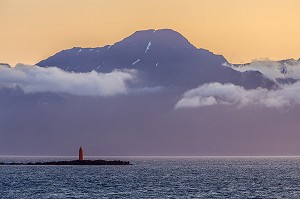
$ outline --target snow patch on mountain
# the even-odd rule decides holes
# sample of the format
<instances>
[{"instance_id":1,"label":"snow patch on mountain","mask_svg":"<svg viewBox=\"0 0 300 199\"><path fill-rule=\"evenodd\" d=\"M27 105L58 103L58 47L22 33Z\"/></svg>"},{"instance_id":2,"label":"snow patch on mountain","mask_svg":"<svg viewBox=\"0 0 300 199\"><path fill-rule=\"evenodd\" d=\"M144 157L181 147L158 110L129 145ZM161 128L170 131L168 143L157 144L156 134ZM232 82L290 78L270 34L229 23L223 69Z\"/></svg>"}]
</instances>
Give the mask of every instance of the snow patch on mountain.
<instances>
[{"instance_id":1,"label":"snow patch on mountain","mask_svg":"<svg viewBox=\"0 0 300 199\"><path fill-rule=\"evenodd\" d=\"M131 64L134 65L138 63L139 61L140 63L140 59L137 59L136 61Z\"/></svg>"},{"instance_id":2,"label":"snow patch on mountain","mask_svg":"<svg viewBox=\"0 0 300 199\"><path fill-rule=\"evenodd\" d=\"M150 47L152 43L151 41L150 41L147 46L146 50L145 51L146 54L150 48Z\"/></svg>"}]
</instances>

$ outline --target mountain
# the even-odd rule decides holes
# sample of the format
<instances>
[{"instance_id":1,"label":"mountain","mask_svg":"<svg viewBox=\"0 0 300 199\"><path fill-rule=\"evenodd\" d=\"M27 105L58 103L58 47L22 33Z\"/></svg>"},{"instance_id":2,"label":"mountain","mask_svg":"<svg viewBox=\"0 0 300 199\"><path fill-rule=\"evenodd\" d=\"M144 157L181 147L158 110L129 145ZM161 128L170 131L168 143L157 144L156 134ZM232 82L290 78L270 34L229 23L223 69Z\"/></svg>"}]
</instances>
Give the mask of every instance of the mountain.
<instances>
[{"instance_id":1,"label":"mountain","mask_svg":"<svg viewBox=\"0 0 300 199\"><path fill-rule=\"evenodd\" d=\"M10 67L8 68L12 67L8 64L6 63L0 63L0 66Z\"/></svg>"},{"instance_id":2,"label":"mountain","mask_svg":"<svg viewBox=\"0 0 300 199\"><path fill-rule=\"evenodd\" d=\"M265 75L269 78L274 80L275 81L279 84L292 84L300 80L300 58L299 60L291 59L286 59L284 60L275 61L269 60L255 61L250 63L242 64L237 64L231 65L232 68L241 72L252 70L254 70L259 71Z\"/></svg>"},{"instance_id":3,"label":"mountain","mask_svg":"<svg viewBox=\"0 0 300 199\"><path fill-rule=\"evenodd\" d=\"M272 88L276 87L276 83L266 77L261 73L256 71L240 72L223 65L227 61L222 55L216 55L209 51L204 49L198 49L179 33L173 30L167 29L161 30L152 30L138 31L121 41L114 44L115 45L93 48L84 48L76 47L62 51L38 63L37 66L48 67L55 66L67 71L80 72L88 72L93 70L106 73L118 69L134 69L138 71L140 83L151 85L158 85L168 87L170 86L175 87L190 88L198 86L202 84L211 82L230 83L243 86L248 89L260 87L268 88Z\"/></svg>"},{"instance_id":4,"label":"mountain","mask_svg":"<svg viewBox=\"0 0 300 199\"><path fill-rule=\"evenodd\" d=\"M226 58L203 49L198 49L187 41L183 36L172 30L150 30L137 32L114 45L97 48L75 48L63 51L37 64L44 67L56 66L64 70L76 72L74 74L51 68L46 69L34 66L18 65L14 68L0 67L0 150L2 155L72 155L74 147L82 145L95 155L121 156L172 155L236 155L237 151L245 155L262 154L273 155L263 151L273 151L277 154L298 154L298 141L300 137L297 133L300 108L297 104L280 110L262 106L250 105L244 108L238 105L222 104L200 107L176 109L176 104L184 98L186 93L208 82L229 82L249 88L261 87L272 88L277 84L257 70L239 71L232 67L225 65ZM227 89L212 87L203 94L206 99L224 102L228 98L235 101L236 96L231 97L228 95L237 95L247 102L253 98L270 103L289 103L290 98L297 99L297 89L279 90L279 92L261 90L251 91L246 95L242 89L231 86ZM122 76L100 75L93 73L75 74L79 72L86 72L94 70L105 73L117 69L137 69L137 83L134 78L130 83L147 84L138 88L126 84L127 93L111 96L85 95L87 90L98 91L99 87L94 85L101 84L104 90L113 90L123 84L115 83ZM193 102L201 102L201 96L196 95ZM84 95L69 94L68 89ZM151 85L160 88L153 91ZM283 144L278 149L278 143ZM104 78L103 83L98 80Z\"/></svg>"}]
</instances>

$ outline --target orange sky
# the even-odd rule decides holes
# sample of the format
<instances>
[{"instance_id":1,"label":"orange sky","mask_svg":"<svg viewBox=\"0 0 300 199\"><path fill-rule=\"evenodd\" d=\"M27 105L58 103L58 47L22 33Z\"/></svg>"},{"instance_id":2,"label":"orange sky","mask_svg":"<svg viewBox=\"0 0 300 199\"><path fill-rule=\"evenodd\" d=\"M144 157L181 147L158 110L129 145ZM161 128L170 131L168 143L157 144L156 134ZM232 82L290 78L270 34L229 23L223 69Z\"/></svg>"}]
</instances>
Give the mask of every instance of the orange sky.
<instances>
[{"instance_id":1,"label":"orange sky","mask_svg":"<svg viewBox=\"0 0 300 199\"><path fill-rule=\"evenodd\" d=\"M0 0L0 23L1 27L0 38L0 62L14 64L19 62L33 64L63 49L71 48L75 46L88 47L102 46L116 42L131 34L136 30L149 29L171 28L180 32L192 43L198 47L207 49L215 53L224 55L230 61L236 63L246 62L256 59L267 58L271 59L300 58L300 0Z\"/></svg>"}]
</instances>

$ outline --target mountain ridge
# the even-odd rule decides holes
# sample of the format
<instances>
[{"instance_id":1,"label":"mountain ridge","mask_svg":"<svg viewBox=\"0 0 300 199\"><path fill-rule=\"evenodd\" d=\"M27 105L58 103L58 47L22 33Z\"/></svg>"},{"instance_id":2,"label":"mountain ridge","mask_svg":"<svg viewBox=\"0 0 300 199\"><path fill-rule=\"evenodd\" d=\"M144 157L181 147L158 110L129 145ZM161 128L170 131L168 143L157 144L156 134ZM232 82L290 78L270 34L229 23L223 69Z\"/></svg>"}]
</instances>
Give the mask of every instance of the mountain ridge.
<instances>
[{"instance_id":1,"label":"mountain ridge","mask_svg":"<svg viewBox=\"0 0 300 199\"><path fill-rule=\"evenodd\" d=\"M248 89L253 88L262 87L270 89L276 87L273 81L267 78L262 74L255 72L242 73L222 64L229 62L221 55L217 55L205 49L197 48L192 44L180 33L170 29L155 30L151 29L138 31L118 42L112 45L107 45L103 47L89 48L82 48L76 47L61 51L50 57L36 64L43 67L55 66L67 71L78 72L85 72L94 71L106 73L114 70L131 69L139 70L143 83L152 85L173 86L189 88L195 87L201 84L212 82L229 83L240 85Z\"/></svg>"}]
</instances>

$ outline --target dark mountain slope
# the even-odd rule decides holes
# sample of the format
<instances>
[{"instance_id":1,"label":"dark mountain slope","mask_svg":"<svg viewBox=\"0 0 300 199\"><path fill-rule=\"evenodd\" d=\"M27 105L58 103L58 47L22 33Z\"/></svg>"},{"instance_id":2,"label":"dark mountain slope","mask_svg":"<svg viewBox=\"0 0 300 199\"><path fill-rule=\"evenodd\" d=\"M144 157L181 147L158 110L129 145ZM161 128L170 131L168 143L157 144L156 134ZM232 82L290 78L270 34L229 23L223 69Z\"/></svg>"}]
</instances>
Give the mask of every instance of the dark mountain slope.
<instances>
[{"instance_id":1,"label":"dark mountain slope","mask_svg":"<svg viewBox=\"0 0 300 199\"><path fill-rule=\"evenodd\" d=\"M223 56L217 55L204 49L198 49L179 33L168 29L154 31L153 30L139 31L121 41L110 46L106 46L99 48L74 48L62 51L36 64L45 67L55 66L68 71L79 72L88 72L94 70L100 72L110 72L117 69L135 69L139 72L139 76L143 83L151 85L171 86L187 88L195 87L201 84L212 82L228 83L232 83L243 86L248 89L257 87L272 88L276 87L277 84L267 78L259 72L253 71L242 73L222 65L227 61Z\"/></svg>"}]
</instances>

